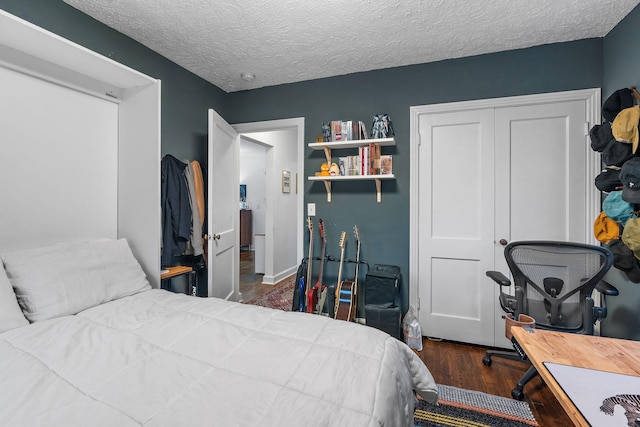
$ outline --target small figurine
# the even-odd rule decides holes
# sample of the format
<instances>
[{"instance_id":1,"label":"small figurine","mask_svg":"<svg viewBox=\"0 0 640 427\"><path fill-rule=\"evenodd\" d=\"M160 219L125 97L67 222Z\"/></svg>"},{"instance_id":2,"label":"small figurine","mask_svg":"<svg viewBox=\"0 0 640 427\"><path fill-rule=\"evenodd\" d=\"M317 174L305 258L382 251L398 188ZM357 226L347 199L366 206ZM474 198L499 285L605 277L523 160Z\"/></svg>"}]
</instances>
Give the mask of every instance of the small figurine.
<instances>
[{"instance_id":1,"label":"small figurine","mask_svg":"<svg viewBox=\"0 0 640 427\"><path fill-rule=\"evenodd\" d=\"M338 165L336 164L338 163L331 163L331 165L329 171L330 175L333 176L339 176L340 174L340 170Z\"/></svg>"},{"instance_id":2,"label":"small figurine","mask_svg":"<svg viewBox=\"0 0 640 427\"><path fill-rule=\"evenodd\" d=\"M330 176L330 171L329 173L330 166L327 164L329 163L322 163L321 167L320 176Z\"/></svg>"},{"instance_id":3,"label":"small figurine","mask_svg":"<svg viewBox=\"0 0 640 427\"><path fill-rule=\"evenodd\" d=\"M380 138L385 138L389 137L394 136L394 130L390 118L388 114L384 114L380 115L375 115L373 119L372 127L371 132L371 138L375 139Z\"/></svg>"},{"instance_id":4,"label":"small figurine","mask_svg":"<svg viewBox=\"0 0 640 427\"><path fill-rule=\"evenodd\" d=\"M331 137L330 124L328 123L322 122L322 132L324 140L324 142L329 142Z\"/></svg>"}]
</instances>

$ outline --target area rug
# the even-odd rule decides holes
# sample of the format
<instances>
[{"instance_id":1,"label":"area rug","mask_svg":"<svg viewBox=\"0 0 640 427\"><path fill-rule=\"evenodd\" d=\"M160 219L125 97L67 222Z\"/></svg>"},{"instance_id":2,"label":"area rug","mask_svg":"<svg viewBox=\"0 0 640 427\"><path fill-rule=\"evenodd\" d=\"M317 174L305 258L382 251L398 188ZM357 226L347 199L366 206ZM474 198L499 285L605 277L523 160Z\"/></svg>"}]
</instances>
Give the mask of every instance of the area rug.
<instances>
[{"instance_id":1,"label":"area rug","mask_svg":"<svg viewBox=\"0 0 640 427\"><path fill-rule=\"evenodd\" d=\"M538 426L527 402L519 401L512 399L444 385L438 385L439 399L437 404L429 404L420 400L414 414L414 426L445 427L519 427Z\"/></svg>"},{"instance_id":2,"label":"area rug","mask_svg":"<svg viewBox=\"0 0 640 427\"><path fill-rule=\"evenodd\" d=\"M295 281L295 274L286 279L281 283L277 285L271 290L265 294L251 299L245 302L247 304L255 305L289 311L292 309L294 285Z\"/></svg>"}]
</instances>

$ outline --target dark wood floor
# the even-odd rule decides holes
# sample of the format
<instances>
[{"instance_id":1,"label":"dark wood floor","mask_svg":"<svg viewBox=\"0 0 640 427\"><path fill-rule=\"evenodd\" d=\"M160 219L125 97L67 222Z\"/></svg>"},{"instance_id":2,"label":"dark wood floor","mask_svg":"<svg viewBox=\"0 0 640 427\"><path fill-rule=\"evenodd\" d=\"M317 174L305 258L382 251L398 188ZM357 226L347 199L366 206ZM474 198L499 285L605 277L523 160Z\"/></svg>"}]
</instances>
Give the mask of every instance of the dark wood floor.
<instances>
[{"instance_id":1,"label":"dark wood floor","mask_svg":"<svg viewBox=\"0 0 640 427\"><path fill-rule=\"evenodd\" d=\"M482 362L486 348L479 346L443 341L432 340L423 338L423 350L417 353L429 368L437 383L458 387L511 398L511 391L519 379L529 367L526 363L494 357L491 367L484 366ZM525 397L541 427L563 427L572 425L571 421L546 385L537 377L524 387ZM240 260L240 290L245 301L274 289L274 285L262 285L262 275L255 274L253 252L249 251L241 251Z\"/></svg>"},{"instance_id":2,"label":"dark wood floor","mask_svg":"<svg viewBox=\"0 0 640 427\"><path fill-rule=\"evenodd\" d=\"M482 362L486 349L485 347L444 341L434 341L424 338L422 351L417 353L431 371L437 383L468 389L511 398L511 391L529 366L522 362L494 357L490 367L484 366ZM536 419L541 427L564 427L573 425L554 395L538 376L524 387L525 399L529 404Z\"/></svg>"},{"instance_id":3,"label":"dark wood floor","mask_svg":"<svg viewBox=\"0 0 640 427\"><path fill-rule=\"evenodd\" d=\"M240 293L241 291L243 301L247 301L257 296L260 296L269 291L279 284L273 285L266 285L262 284L263 274L255 274L254 252L249 250L241 250L240 255L239 277L240 283Z\"/></svg>"}]
</instances>

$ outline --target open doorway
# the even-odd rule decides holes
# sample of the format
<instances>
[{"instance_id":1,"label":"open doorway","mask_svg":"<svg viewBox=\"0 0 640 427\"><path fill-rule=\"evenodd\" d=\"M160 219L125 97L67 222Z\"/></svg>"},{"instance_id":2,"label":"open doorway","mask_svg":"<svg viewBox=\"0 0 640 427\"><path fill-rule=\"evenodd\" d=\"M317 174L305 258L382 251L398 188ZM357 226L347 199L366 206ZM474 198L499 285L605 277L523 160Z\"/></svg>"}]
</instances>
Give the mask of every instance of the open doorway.
<instances>
[{"instance_id":1,"label":"open doorway","mask_svg":"<svg viewBox=\"0 0 640 427\"><path fill-rule=\"evenodd\" d=\"M246 198L247 206L252 212L252 229L251 244L250 248L241 247L240 272L240 282L242 299L247 300L261 292L265 292L278 283L295 273L299 262L303 255L303 188L301 180L304 179L303 162L304 148L304 118L298 118L233 125L240 136L240 144L245 150L240 152L240 184L246 184ZM256 182L256 177L261 177L264 185L264 195L259 194L263 186ZM287 177L288 186L284 185L283 174ZM251 170L242 171L245 166ZM243 153L248 157L243 159Z\"/></svg>"},{"instance_id":2,"label":"open doorway","mask_svg":"<svg viewBox=\"0 0 640 427\"><path fill-rule=\"evenodd\" d=\"M265 268L265 255L264 247L267 198L266 184L267 162L267 151L272 148L266 144L248 137L247 135L240 135L239 164L240 200L240 225L239 229L240 239L239 249L240 253L239 281L240 291L245 301L260 295L266 289L262 285Z\"/></svg>"}]
</instances>

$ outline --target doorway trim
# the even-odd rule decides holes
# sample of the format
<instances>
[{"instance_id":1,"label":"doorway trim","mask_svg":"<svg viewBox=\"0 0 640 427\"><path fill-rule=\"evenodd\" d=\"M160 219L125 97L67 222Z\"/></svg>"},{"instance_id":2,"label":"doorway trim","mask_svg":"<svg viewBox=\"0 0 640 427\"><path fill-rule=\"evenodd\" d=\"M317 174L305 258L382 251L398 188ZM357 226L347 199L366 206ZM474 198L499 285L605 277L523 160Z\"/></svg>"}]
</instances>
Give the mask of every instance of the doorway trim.
<instances>
[{"instance_id":1,"label":"doorway trim","mask_svg":"<svg viewBox=\"0 0 640 427\"><path fill-rule=\"evenodd\" d=\"M304 213L303 205L304 203L304 186L298 181L304 178L304 117L283 119L267 121L233 124L232 127L241 135L250 133L275 131L295 129L298 149L297 155L298 171L294 185L297 190L296 199L296 218L298 218L296 229L296 262L303 258L303 247L304 225L302 220ZM267 212L265 226L266 230L273 229L273 215L276 213L272 211L272 216ZM267 211L272 210L276 208L268 203ZM297 264L291 267L295 271ZM245 137L250 138L250 135Z\"/></svg>"},{"instance_id":2,"label":"doorway trim","mask_svg":"<svg viewBox=\"0 0 640 427\"><path fill-rule=\"evenodd\" d=\"M492 108L511 107L568 101L584 101L586 105L585 130L585 145L589 142L589 129L595 124L601 122L601 88L592 88L590 89L518 96L417 106L410 106L410 244L409 273L409 305L420 311L419 284L420 271L419 258L419 208L420 204L419 195L420 170L419 157L420 136L419 119L421 115L438 113ZM598 214L601 206L600 193L593 184L595 178L601 168L600 158L594 150L587 150L587 176L585 180L585 190L586 198L584 212L587 218L586 224L591 223ZM585 243L597 244L592 232L586 228L584 238Z\"/></svg>"}]
</instances>

